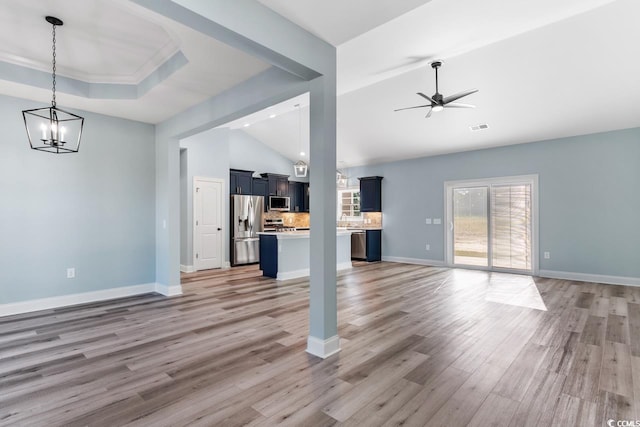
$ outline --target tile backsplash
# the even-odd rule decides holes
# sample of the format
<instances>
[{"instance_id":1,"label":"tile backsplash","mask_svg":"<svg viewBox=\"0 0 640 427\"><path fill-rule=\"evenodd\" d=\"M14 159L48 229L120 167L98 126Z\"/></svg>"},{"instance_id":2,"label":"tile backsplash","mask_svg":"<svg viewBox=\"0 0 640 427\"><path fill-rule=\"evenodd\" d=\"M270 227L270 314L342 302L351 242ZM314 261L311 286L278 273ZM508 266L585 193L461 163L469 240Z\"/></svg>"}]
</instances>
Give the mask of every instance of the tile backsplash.
<instances>
[{"instance_id":1,"label":"tile backsplash","mask_svg":"<svg viewBox=\"0 0 640 427\"><path fill-rule=\"evenodd\" d=\"M288 212L270 211L263 214L265 219L275 219L282 218L285 226L299 228L310 228L310 213L296 213ZM342 227L382 228L382 213L378 212L372 212L368 213L362 213L362 221L337 221L337 226Z\"/></svg>"},{"instance_id":2,"label":"tile backsplash","mask_svg":"<svg viewBox=\"0 0 640 427\"><path fill-rule=\"evenodd\" d=\"M288 212L270 211L265 213L264 214L264 219L275 219L282 218L285 226L289 227L302 228L310 228L310 218L309 213L296 213Z\"/></svg>"},{"instance_id":3,"label":"tile backsplash","mask_svg":"<svg viewBox=\"0 0 640 427\"><path fill-rule=\"evenodd\" d=\"M382 228L382 212L368 212L366 213L362 213L362 221L342 221L338 220L336 224L340 227L351 227L374 228Z\"/></svg>"}]
</instances>

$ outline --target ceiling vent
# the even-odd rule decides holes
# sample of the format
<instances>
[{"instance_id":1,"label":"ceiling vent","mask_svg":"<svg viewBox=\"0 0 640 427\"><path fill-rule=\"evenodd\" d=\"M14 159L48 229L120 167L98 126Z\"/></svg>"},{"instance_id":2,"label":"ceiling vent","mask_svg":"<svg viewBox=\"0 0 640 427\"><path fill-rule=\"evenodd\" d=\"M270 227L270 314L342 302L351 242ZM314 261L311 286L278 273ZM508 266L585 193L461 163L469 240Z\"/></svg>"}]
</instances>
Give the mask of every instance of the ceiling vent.
<instances>
[{"instance_id":1,"label":"ceiling vent","mask_svg":"<svg viewBox=\"0 0 640 427\"><path fill-rule=\"evenodd\" d=\"M470 126L471 131L479 131L484 130L489 128L489 125L487 124L480 124L476 125Z\"/></svg>"}]
</instances>

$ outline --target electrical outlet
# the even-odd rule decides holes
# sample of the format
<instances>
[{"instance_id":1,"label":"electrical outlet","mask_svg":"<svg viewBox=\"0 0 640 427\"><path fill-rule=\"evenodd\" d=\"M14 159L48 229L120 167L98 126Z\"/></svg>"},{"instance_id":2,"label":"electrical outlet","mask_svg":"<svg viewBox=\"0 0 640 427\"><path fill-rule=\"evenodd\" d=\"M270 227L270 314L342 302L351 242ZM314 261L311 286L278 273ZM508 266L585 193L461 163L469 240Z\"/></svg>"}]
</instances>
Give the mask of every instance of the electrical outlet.
<instances>
[{"instance_id":1,"label":"electrical outlet","mask_svg":"<svg viewBox=\"0 0 640 427\"><path fill-rule=\"evenodd\" d=\"M430 244L426 244L425 249L427 250L425 251L430 251Z\"/></svg>"},{"instance_id":2,"label":"electrical outlet","mask_svg":"<svg viewBox=\"0 0 640 427\"><path fill-rule=\"evenodd\" d=\"M432 224L432 219L430 218L426 218L425 223L428 225Z\"/></svg>"},{"instance_id":3,"label":"electrical outlet","mask_svg":"<svg viewBox=\"0 0 640 427\"><path fill-rule=\"evenodd\" d=\"M550 253L551 252L545 251L543 255L544 255L544 259L550 259Z\"/></svg>"},{"instance_id":4,"label":"electrical outlet","mask_svg":"<svg viewBox=\"0 0 640 427\"><path fill-rule=\"evenodd\" d=\"M75 268L67 268L67 278L70 279L75 278Z\"/></svg>"},{"instance_id":5,"label":"electrical outlet","mask_svg":"<svg viewBox=\"0 0 640 427\"><path fill-rule=\"evenodd\" d=\"M440 225L441 223L441 218L434 218L433 220L433 224Z\"/></svg>"}]
</instances>

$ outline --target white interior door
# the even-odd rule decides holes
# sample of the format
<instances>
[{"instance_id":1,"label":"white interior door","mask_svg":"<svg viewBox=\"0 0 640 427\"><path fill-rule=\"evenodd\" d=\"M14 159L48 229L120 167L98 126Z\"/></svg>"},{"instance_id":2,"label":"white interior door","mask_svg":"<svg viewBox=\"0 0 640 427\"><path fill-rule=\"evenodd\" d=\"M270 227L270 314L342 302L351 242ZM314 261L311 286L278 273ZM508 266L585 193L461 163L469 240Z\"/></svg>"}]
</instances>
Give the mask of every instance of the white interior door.
<instances>
[{"instance_id":1,"label":"white interior door","mask_svg":"<svg viewBox=\"0 0 640 427\"><path fill-rule=\"evenodd\" d=\"M194 266L195 270L201 270L218 268L222 267L223 250L222 243L223 239L222 232L222 225L223 181L207 178L200 178L198 177L194 179L194 255Z\"/></svg>"}]
</instances>

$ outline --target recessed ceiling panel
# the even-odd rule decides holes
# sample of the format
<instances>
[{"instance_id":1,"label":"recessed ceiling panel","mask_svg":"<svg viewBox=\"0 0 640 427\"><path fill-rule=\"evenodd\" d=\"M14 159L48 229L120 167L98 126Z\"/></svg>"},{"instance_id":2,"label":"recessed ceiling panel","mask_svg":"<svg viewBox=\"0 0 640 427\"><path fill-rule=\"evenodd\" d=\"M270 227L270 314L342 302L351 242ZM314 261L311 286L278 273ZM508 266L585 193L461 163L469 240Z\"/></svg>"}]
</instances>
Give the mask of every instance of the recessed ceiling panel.
<instances>
[{"instance_id":1,"label":"recessed ceiling panel","mask_svg":"<svg viewBox=\"0 0 640 427\"><path fill-rule=\"evenodd\" d=\"M4 0L0 17L0 39L2 43L0 50L0 60L45 71L51 70L52 26L43 19L48 15L56 16L64 21L64 25L56 29L58 74L87 82L100 83L138 83L178 50L178 46L161 26L131 13L115 1L85 0Z\"/></svg>"}]
</instances>

